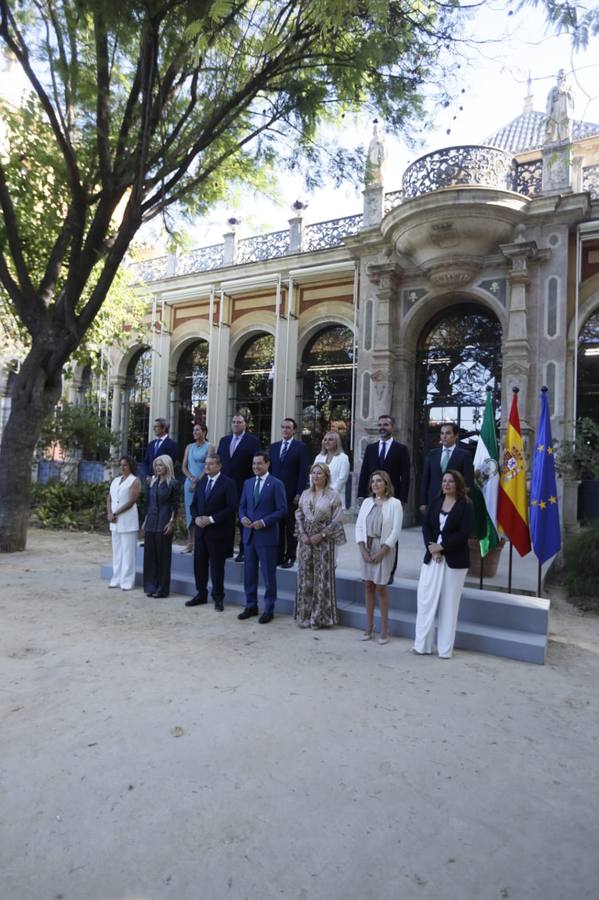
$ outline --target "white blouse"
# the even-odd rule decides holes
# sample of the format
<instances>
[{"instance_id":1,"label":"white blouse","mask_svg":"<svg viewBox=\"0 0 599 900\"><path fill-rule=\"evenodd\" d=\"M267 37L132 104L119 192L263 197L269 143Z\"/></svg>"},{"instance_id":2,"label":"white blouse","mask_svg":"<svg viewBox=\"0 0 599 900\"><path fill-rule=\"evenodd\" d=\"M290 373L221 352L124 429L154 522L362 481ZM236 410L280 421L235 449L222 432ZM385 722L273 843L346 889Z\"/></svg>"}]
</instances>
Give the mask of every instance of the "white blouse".
<instances>
[{"instance_id":1,"label":"white blouse","mask_svg":"<svg viewBox=\"0 0 599 900\"><path fill-rule=\"evenodd\" d=\"M326 453L320 453L315 458L314 463L324 463L328 465L331 473L331 487L336 490L341 500L343 508L345 505L345 486L349 476L350 470L350 465L348 456L344 453L337 454L332 459L330 463L327 463Z\"/></svg>"}]
</instances>

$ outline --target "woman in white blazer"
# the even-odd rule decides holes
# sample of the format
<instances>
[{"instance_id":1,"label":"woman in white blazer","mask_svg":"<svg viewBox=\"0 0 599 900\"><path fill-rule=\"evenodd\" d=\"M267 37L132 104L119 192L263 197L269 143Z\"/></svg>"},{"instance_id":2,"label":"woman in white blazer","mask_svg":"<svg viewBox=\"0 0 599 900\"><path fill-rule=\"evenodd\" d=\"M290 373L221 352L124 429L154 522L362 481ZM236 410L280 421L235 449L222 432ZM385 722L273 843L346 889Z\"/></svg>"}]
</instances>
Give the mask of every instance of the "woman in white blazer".
<instances>
[{"instance_id":1,"label":"woman in white blazer","mask_svg":"<svg viewBox=\"0 0 599 900\"><path fill-rule=\"evenodd\" d=\"M348 456L344 453L340 436L338 432L330 431L325 434L322 443L321 452L315 457L314 464L321 463L326 463L329 467L331 479L330 485L338 494L343 508L345 508L345 488L350 472L350 465Z\"/></svg>"},{"instance_id":2,"label":"woman in white blazer","mask_svg":"<svg viewBox=\"0 0 599 900\"><path fill-rule=\"evenodd\" d=\"M393 485L387 472L377 469L371 475L369 485L370 496L365 498L360 508L355 528L355 534L361 557L361 575L365 582L367 623L362 640L371 640L374 635L374 613L376 596L378 592L381 618L381 629L378 644L388 644L388 583L395 556L395 546L399 541L403 517L402 503L393 496Z\"/></svg>"}]
</instances>

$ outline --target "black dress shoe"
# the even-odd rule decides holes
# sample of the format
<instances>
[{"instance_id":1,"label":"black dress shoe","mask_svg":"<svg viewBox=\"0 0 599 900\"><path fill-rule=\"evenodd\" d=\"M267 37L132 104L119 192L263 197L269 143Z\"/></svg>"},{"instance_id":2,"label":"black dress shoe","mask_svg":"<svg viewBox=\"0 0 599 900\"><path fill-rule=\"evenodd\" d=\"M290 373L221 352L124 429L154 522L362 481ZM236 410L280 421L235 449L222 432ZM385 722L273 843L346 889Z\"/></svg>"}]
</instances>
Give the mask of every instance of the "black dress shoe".
<instances>
[{"instance_id":1,"label":"black dress shoe","mask_svg":"<svg viewBox=\"0 0 599 900\"><path fill-rule=\"evenodd\" d=\"M199 605L207 604L207 598L202 598L201 594L196 594L193 598L185 603L185 607L193 607Z\"/></svg>"},{"instance_id":2,"label":"black dress shoe","mask_svg":"<svg viewBox=\"0 0 599 900\"><path fill-rule=\"evenodd\" d=\"M288 569L293 567L295 563L295 559L294 558L290 558L281 563L281 568L283 568Z\"/></svg>"},{"instance_id":3,"label":"black dress shoe","mask_svg":"<svg viewBox=\"0 0 599 900\"><path fill-rule=\"evenodd\" d=\"M262 624L266 624L272 621L275 615L271 612L264 612L259 618L259 623Z\"/></svg>"},{"instance_id":4,"label":"black dress shoe","mask_svg":"<svg viewBox=\"0 0 599 900\"><path fill-rule=\"evenodd\" d=\"M258 616L258 607L253 606L251 607L246 607L238 616L238 620L244 620L249 618L253 616Z\"/></svg>"},{"instance_id":5,"label":"black dress shoe","mask_svg":"<svg viewBox=\"0 0 599 900\"><path fill-rule=\"evenodd\" d=\"M244 560L244 554L242 553L238 553L236 557L234 559L235 562L243 562Z\"/></svg>"},{"instance_id":6,"label":"black dress shoe","mask_svg":"<svg viewBox=\"0 0 599 900\"><path fill-rule=\"evenodd\" d=\"M158 591L153 594L154 597L159 598L166 598L170 595L167 595L169 594L162 591Z\"/></svg>"},{"instance_id":7,"label":"black dress shoe","mask_svg":"<svg viewBox=\"0 0 599 900\"><path fill-rule=\"evenodd\" d=\"M224 605L222 600L215 600L214 603L214 609L217 611L224 611Z\"/></svg>"}]
</instances>

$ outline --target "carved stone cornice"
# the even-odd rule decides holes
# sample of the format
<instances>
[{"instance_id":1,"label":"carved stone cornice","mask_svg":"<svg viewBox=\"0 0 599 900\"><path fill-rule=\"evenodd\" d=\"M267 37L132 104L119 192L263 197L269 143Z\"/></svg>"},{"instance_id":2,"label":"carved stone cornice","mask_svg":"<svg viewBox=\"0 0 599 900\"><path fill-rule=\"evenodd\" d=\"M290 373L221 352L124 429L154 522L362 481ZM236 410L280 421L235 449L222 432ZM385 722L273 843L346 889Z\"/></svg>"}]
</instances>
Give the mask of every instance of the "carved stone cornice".
<instances>
[{"instance_id":1,"label":"carved stone cornice","mask_svg":"<svg viewBox=\"0 0 599 900\"><path fill-rule=\"evenodd\" d=\"M454 256L432 263L424 263L423 268L428 279L434 287L447 287L451 288L464 286L473 280L480 271L483 264L478 257L460 256Z\"/></svg>"},{"instance_id":2,"label":"carved stone cornice","mask_svg":"<svg viewBox=\"0 0 599 900\"><path fill-rule=\"evenodd\" d=\"M391 291L398 285L402 278L403 274L403 268L396 263L388 262L384 263L371 264L367 268L367 272L370 282L378 287L379 291Z\"/></svg>"},{"instance_id":3,"label":"carved stone cornice","mask_svg":"<svg viewBox=\"0 0 599 900\"><path fill-rule=\"evenodd\" d=\"M512 284L526 284L530 281L529 270L529 262L543 262L547 260L551 257L551 249L547 248L539 249L537 245L536 241L526 241L518 238L510 244L501 244L500 248L505 257L511 261L512 269L508 274L508 278Z\"/></svg>"}]
</instances>

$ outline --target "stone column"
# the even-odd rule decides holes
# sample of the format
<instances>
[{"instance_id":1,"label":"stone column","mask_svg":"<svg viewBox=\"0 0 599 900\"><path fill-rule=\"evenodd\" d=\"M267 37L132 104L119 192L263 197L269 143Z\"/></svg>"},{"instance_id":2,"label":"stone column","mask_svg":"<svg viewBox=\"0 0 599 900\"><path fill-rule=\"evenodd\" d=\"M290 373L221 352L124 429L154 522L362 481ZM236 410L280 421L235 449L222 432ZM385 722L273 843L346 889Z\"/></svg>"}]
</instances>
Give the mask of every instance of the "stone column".
<instances>
[{"instance_id":1,"label":"stone column","mask_svg":"<svg viewBox=\"0 0 599 900\"><path fill-rule=\"evenodd\" d=\"M279 429L281 418L289 416L297 420L296 397L298 358L298 348L299 328L297 308L297 296L294 283L290 281L286 287L286 293L285 304L281 306L281 316L278 326L278 338L275 350L275 377L277 381L277 390L274 392L277 398L277 406L273 405L272 435L274 440L278 440L280 436Z\"/></svg>"},{"instance_id":2,"label":"stone column","mask_svg":"<svg viewBox=\"0 0 599 900\"><path fill-rule=\"evenodd\" d=\"M363 192L363 228L368 228L378 226L383 218L384 196L384 188L382 184L373 184L366 187Z\"/></svg>"},{"instance_id":3,"label":"stone column","mask_svg":"<svg viewBox=\"0 0 599 900\"><path fill-rule=\"evenodd\" d=\"M503 420L506 420L513 387L518 387L520 392L519 403L519 411L523 433L529 436L533 428L528 418L528 383L530 364L530 347L528 337L527 314L527 293L530 282L529 264L547 259L551 252L547 250L539 250L535 241L525 241L524 236L524 226L520 225L516 228L517 238L512 244L500 245L501 252L511 261L511 271L508 275L510 291L507 334L504 339L503 352L502 403Z\"/></svg>"},{"instance_id":4,"label":"stone column","mask_svg":"<svg viewBox=\"0 0 599 900\"><path fill-rule=\"evenodd\" d=\"M125 424L123 421L123 393L126 383L124 378L116 377L112 379L111 384L113 391L111 413L111 431L119 433L118 443L111 447L111 456L115 458L123 452L126 438L125 431Z\"/></svg>"},{"instance_id":5,"label":"stone column","mask_svg":"<svg viewBox=\"0 0 599 900\"><path fill-rule=\"evenodd\" d=\"M213 442L217 442L219 437L229 432L228 388L229 376L230 335L230 312L231 298L225 296L218 299L218 320L214 322L211 334L211 340L208 367L207 423L209 428L209 439Z\"/></svg>"},{"instance_id":6,"label":"stone column","mask_svg":"<svg viewBox=\"0 0 599 900\"><path fill-rule=\"evenodd\" d=\"M573 192L573 171L572 148L569 140L545 144L542 149L542 194L559 194Z\"/></svg>"},{"instance_id":7,"label":"stone column","mask_svg":"<svg viewBox=\"0 0 599 900\"><path fill-rule=\"evenodd\" d=\"M232 217L227 220L227 224L230 226L230 230L223 235L224 244L223 253L223 265L233 265L236 263L237 253L237 241L236 226L240 223L237 219Z\"/></svg>"},{"instance_id":8,"label":"stone column","mask_svg":"<svg viewBox=\"0 0 599 900\"><path fill-rule=\"evenodd\" d=\"M402 272L401 268L394 264L385 263L368 266L368 277L377 285L374 315L375 319L374 340L371 354L373 399L372 408L372 421L366 432L377 433L376 422L380 415L389 414L399 416L398 399L395 391L396 381L396 365L395 350L397 345L396 304ZM403 428L403 423L398 421L398 427Z\"/></svg>"}]
</instances>

